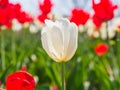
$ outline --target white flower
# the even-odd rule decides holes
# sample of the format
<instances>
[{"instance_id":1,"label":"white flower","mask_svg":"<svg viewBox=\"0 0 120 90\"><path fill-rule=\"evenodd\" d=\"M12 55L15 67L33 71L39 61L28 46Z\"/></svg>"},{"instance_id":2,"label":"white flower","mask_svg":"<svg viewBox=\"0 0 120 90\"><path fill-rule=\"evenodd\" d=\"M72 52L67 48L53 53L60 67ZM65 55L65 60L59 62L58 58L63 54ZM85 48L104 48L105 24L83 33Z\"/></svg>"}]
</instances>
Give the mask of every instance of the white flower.
<instances>
[{"instance_id":1,"label":"white flower","mask_svg":"<svg viewBox=\"0 0 120 90\"><path fill-rule=\"evenodd\" d=\"M50 57L57 62L65 62L71 59L75 53L75 52L77 48L78 34L78 30L77 26L73 23L70 23L69 20L65 19L58 19L60 20L55 20L57 21L53 22L49 20L45 20L45 25L42 29L41 35L42 45L45 50Z\"/></svg>"},{"instance_id":2,"label":"white flower","mask_svg":"<svg viewBox=\"0 0 120 90\"><path fill-rule=\"evenodd\" d=\"M12 30L14 31L18 31L22 30L22 24L17 21L19 20L14 19L12 22L13 26L12 24Z\"/></svg>"},{"instance_id":3,"label":"white flower","mask_svg":"<svg viewBox=\"0 0 120 90\"><path fill-rule=\"evenodd\" d=\"M106 23L103 23L100 29L100 35L103 40L106 40L107 38L112 39L115 35L116 34L115 30L116 30L113 24L109 24L108 22L108 28L106 28Z\"/></svg>"},{"instance_id":4,"label":"white flower","mask_svg":"<svg viewBox=\"0 0 120 90\"><path fill-rule=\"evenodd\" d=\"M35 34L40 31L39 30L37 27L38 26L36 26L32 24L31 24L29 28L30 32L30 33Z\"/></svg>"}]
</instances>

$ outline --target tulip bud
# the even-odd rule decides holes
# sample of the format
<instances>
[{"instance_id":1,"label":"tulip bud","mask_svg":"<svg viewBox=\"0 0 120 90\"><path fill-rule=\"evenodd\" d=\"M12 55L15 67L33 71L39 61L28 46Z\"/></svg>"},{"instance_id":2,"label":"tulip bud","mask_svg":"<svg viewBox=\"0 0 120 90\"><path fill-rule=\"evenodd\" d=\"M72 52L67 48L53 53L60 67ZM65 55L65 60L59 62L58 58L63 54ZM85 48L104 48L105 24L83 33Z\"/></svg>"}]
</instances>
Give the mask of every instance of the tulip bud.
<instances>
[{"instance_id":1,"label":"tulip bud","mask_svg":"<svg viewBox=\"0 0 120 90\"><path fill-rule=\"evenodd\" d=\"M41 35L42 45L45 50L50 57L57 62L65 62L71 59L75 53L75 52L77 48L78 34L78 30L77 26L73 23L70 23L70 21L66 19L58 19L60 20L55 20L57 21L53 22L50 20L45 20L45 25L42 29Z\"/></svg>"}]
</instances>

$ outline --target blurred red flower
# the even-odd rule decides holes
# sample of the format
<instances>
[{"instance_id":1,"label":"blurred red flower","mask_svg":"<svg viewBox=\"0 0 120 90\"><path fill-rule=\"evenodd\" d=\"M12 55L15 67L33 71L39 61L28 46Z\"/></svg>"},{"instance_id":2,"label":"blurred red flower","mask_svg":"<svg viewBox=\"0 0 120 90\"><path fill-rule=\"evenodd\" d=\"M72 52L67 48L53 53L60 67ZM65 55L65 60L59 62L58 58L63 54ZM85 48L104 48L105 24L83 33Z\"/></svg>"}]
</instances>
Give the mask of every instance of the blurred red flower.
<instances>
[{"instance_id":1,"label":"blurred red flower","mask_svg":"<svg viewBox=\"0 0 120 90\"><path fill-rule=\"evenodd\" d=\"M93 21L96 26L99 27L103 21L104 22L110 20L114 17L114 10L117 9L117 5L113 5L111 1L109 0L100 0L100 3L95 3L95 0L92 0L92 6L95 13L93 17Z\"/></svg>"},{"instance_id":2,"label":"blurred red flower","mask_svg":"<svg viewBox=\"0 0 120 90\"><path fill-rule=\"evenodd\" d=\"M38 16L38 20L42 23L44 23L45 19L49 19L49 17L45 14L43 13Z\"/></svg>"},{"instance_id":3,"label":"blurred red flower","mask_svg":"<svg viewBox=\"0 0 120 90\"><path fill-rule=\"evenodd\" d=\"M25 65L23 65L21 70L23 71L27 71L27 66Z\"/></svg>"},{"instance_id":4,"label":"blurred red flower","mask_svg":"<svg viewBox=\"0 0 120 90\"><path fill-rule=\"evenodd\" d=\"M51 11L53 5L51 1L52 0L44 0L43 3L39 3L39 9L41 12L42 13L38 15L38 19L41 23L45 23L44 22L45 19L49 19L48 15Z\"/></svg>"},{"instance_id":5,"label":"blurred red flower","mask_svg":"<svg viewBox=\"0 0 120 90\"><path fill-rule=\"evenodd\" d=\"M41 2L39 5L39 8L42 13L46 14L50 13L53 5L51 1L52 0L44 0L42 4Z\"/></svg>"},{"instance_id":6,"label":"blurred red flower","mask_svg":"<svg viewBox=\"0 0 120 90\"><path fill-rule=\"evenodd\" d=\"M118 29L120 29L120 25L118 25Z\"/></svg>"},{"instance_id":7,"label":"blurred red flower","mask_svg":"<svg viewBox=\"0 0 120 90\"><path fill-rule=\"evenodd\" d=\"M120 25L118 25L117 27L117 31L120 35Z\"/></svg>"},{"instance_id":8,"label":"blurred red flower","mask_svg":"<svg viewBox=\"0 0 120 90\"><path fill-rule=\"evenodd\" d=\"M20 4L13 4L9 3L6 8L6 11L9 15L9 17L12 21L13 18L17 18L17 17L20 12L21 8Z\"/></svg>"},{"instance_id":9,"label":"blurred red flower","mask_svg":"<svg viewBox=\"0 0 120 90\"><path fill-rule=\"evenodd\" d=\"M9 0L0 0L0 9L2 7L6 7L9 2L7 1Z\"/></svg>"},{"instance_id":10,"label":"blurred red flower","mask_svg":"<svg viewBox=\"0 0 120 90\"><path fill-rule=\"evenodd\" d=\"M96 54L99 56L101 56L105 54L108 50L109 48L107 44L105 43L99 43L94 49Z\"/></svg>"},{"instance_id":11,"label":"blurred red flower","mask_svg":"<svg viewBox=\"0 0 120 90\"><path fill-rule=\"evenodd\" d=\"M35 82L33 76L27 72L25 71L19 71L17 72L16 72L8 76L6 82L6 90L34 90L35 86Z\"/></svg>"},{"instance_id":12,"label":"blurred red flower","mask_svg":"<svg viewBox=\"0 0 120 90\"><path fill-rule=\"evenodd\" d=\"M8 28L10 28L12 24L12 20L15 19L16 19L21 23L29 22L33 21L32 17L29 16L26 12L22 11L20 4L14 4L10 3L6 0L1 0L0 3L1 5L3 2L7 4L3 6L5 7L1 6L0 9L0 14L1 12L0 17L0 26L4 25Z\"/></svg>"},{"instance_id":13,"label":"blurred red flower","mask_svg":"<svg viewBox=\"0 0 120 90\"><path fill-rule=\"evenodd\" d=\"M58 90L58 87L55 83L52 87L52 90Z\"/></svg>"},{"instance_id":14,"label":"blurred red flower","mask_svg":"<svg viewBox=\"0 0 120 90\"><path fill-rule=\"evenodd\" d=\"M11 23L9 18L9 14L6 12L6 8L2 9L1 7L0 10L0 14L1 12L0 17L0 26L3 25L4 25L8 28L12 27L11 26Z\"/></svg>"},{"instance_id":15,"label":"blurred red flower","mask_svg":"<svg viewBox=\"0 0 120 90\"><path fill-rule=\"evenodd\" d=\"M82 9L74 8L72 11L70 18L70 21L75 23L79 26L80 25L84 25L86 23L90 16L88 12L87 12Z\"/></svg>"},{"instance_id":16,"label":"blurred red flower","mask_svg":"<svg viewBox=\"0 0 120 90\"><path fill-rule=\"evenodd\" d=\"M3 90L1 87L0 90Z\"/></svg>"},{"instance_id":17,"label":"blurred red flower","mask_svg":"<svg viewBox=\"0 0 120 90\"><path fill-rule=\"evenodd\" d=\"M16 18L19 22L23 24L23 23L28 22L32 22L33 21L32 17L29 16L26 12L20 11L18 15L17 14Z\"/></svg>"},{"instance_id":18,"label":"blurred red flower","mask_svg":"<svg viewBox=\"0 0 120 90\"><path fill-rule=\"evenodd\" d=\"M25 12L21 10L21 8L20 4L8 4L7 11L9 15L9 18L12 19L16 19L21 23L30 22L34 20Z\"/></svg>"}]
</instances>

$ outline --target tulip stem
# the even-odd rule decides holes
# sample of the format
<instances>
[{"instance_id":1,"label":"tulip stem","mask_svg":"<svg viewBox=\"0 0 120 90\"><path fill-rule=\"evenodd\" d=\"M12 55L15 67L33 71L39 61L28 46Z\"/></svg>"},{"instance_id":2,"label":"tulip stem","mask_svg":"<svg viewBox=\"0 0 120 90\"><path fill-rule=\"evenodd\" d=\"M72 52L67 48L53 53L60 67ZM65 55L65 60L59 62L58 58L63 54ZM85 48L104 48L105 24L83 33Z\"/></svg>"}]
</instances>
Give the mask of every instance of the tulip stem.
<instances>
[{"instance_id":1,"label":"tulip stem","mask_svg":"<svg viewBox=\"0 0 120 90\"><path fill-rule=\"evenodd\" d=\"M17 64L16 57L16 50L15 37L15 33L13 31L12 39L11 43L12 42L11 48L12 50L12 59L15 65Z\"/></svg>"},{"instance_id":2,"label":"tulip stem","mask_svg":"<svg viewBox=\"0 0 120 90\"><path fill-rule=\"evenodd\" d=\"M5 70L5 48L4 37L4 33L2 31L1 38L1 55L2 65L2 69Z\"/></svg>"},{"instance_id":3,"label":"tulip stem","mask_svg":"<svg viewBox=\"0 0 120 90\"><path fill-rule=\"evenodd\" d=\"M65 90L64 77L64 64L66 63L62 62L61 65L62 63L62 90Z\"/></svg>"},{"instance_id":4,"label":"tulip stem","mask_svg":"<svg viewBox=\"0 0 120 90\"><path fill-rule=\"evenodd\" d=\"M108 21L106 21L106 29L107 39L105 40L109 40L108 28Z\"/></svg>"}]
</instances>

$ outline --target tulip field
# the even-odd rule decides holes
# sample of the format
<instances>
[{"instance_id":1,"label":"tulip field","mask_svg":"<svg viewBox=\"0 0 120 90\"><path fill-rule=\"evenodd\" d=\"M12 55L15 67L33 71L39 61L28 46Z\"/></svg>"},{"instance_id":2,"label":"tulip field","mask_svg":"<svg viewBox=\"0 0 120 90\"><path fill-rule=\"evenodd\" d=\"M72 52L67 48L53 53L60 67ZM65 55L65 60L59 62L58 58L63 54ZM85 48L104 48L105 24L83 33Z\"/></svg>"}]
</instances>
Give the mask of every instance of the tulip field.
<instances>
[{"instance_id":1,"label":"tulip field","mask_svg":"<svg viewBox=\"0 0 120 90\"><path fill-rule=\"evenodd\" d=\"M1 0L0 3L0 64L0 90L120 90L120 17L115 15L115 11L119 10L119 5L115 4L110 0L102 0L98 3L95 3L95 0L91 0L92 8L95 13L91 14L82 8L78 8L74 7L71 11L70 16L64 16L58 17L52 13L52 8L54 8L54 4L53 4L52 0L43 0L43 3L39 3L39 10L42 12L36 17L31 15L22 9L20 3L14 4L6 0Z\"/></svg>"}]
</instances>

